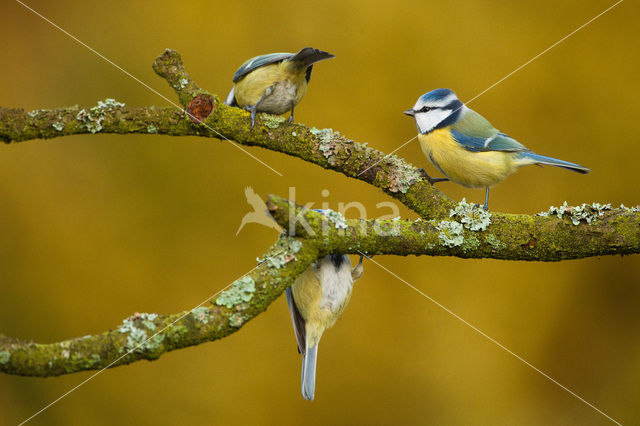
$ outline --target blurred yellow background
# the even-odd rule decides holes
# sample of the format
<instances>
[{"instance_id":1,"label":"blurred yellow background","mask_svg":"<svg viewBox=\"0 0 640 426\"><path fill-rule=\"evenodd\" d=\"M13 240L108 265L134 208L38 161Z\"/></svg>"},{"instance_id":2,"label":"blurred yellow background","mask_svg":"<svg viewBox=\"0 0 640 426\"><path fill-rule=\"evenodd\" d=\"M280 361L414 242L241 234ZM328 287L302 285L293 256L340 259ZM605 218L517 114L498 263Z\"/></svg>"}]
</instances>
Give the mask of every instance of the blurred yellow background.
<instances>
[{"instance_id":1,"label":"blurred yellow background","mask_svg":"<svg viewBox=\"0 0 640 426\"><path fill-rule=\"evenodd\" d=\"M389 213L374 206L390 199L375 188L282 154L254 148L248 150L284 174L281 178L226 142L191 137L91 135L0 146L0 333L46 343L112 329L134 311L169 313L190 309L250 269L276 236L273 230L249 224L236 236L241 217L252 209L245 202L244 187L285 196L295 186L298 202L325 202L335 210L339 202L362 201L371 216ZM608 425L605 418L370 262L342 319L325 335L320 346L316 402L303 401L299 387L300 362L284 297L230 338L166 354L155 362L140 362L104 372L34 419L33 425L90 424L263 424L268 425L389 424ZM174 93L151 69L152 60L169 46L180 53L197 83L224 98L239 64L257 54L317 47L337 56L316 66L307 96L296 110L296 121L321 128L330 127L388 153L416 134L414 121L402 114L423 92L449 86L467 101L611 5L613 1L432 2L344 1L310 2L214 1L88 2L30 0L26 3L171 99ZM623 424L639 424L640 340L639 256L595 258L551 264L446 258L381 256L375 259ZM638 4L626 1L471 103L496 126L537 152L588 166L594 173L584 176L553 168L526 167L492 191L491 208L496 211L533 214L562 203L605 202L639 204L637 112L640 108ZM77 105L88 107L109 96L134 107L167 103L14 1L0 4L1 61L0 106L31 109ZM89 372L47 379L0 375L0 424L17 424L89 376ZM452 198L482 202L484 193L444 182L439 187ZM414 141L397 154L433 173ZM401 207L403 217L417 216Z\"/></svg>"}]
</instances>

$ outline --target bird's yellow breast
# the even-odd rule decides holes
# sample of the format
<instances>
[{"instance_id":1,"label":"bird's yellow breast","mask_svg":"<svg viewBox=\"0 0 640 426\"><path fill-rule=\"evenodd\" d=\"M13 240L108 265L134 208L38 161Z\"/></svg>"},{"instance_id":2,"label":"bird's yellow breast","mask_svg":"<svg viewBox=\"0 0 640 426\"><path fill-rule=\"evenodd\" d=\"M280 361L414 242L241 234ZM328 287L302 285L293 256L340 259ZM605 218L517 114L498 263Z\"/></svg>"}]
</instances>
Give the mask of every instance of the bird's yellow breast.
<instances>
[{"instance_id":1,"label":"bird's yellow breast","mask_svg":"<svg viewBox=\"0 0 640 426\"><path fill-rule=\"evenodd\" d=\"M311 347L315 346L320 340L324 331L333 326L344 310L350 298L350 291L340 307L335 310L330 309L324 302L322 285L318 278L317 274L313 267L309 267L306 271L301 274L291 286L293 297L299 312L305 321L305 328L307 339L307 345Z\"/></svg>"},{"instance_id":2,"label":"bird's yellow breast","mask_svg":"<svg viewBox=\"0 0 640 426\"><path fill-rule=\"evenodd\" d=\"M265 112L279 113L283 113L288 110L293 106L297 105L305 94L307 89L306 72L306 68L301 69L288 61L284 61L279 63L263 66L251 72L235 84L235 96L237 104L242 107L255 105L265 94L266 88L273 87L274 93L270 96L272 100L265 99L262 104L266 106ZM269 107L268 103L277 103L278 105Z\"/></svg>"},{"instance_id":3,"label":"bird's yellow breast","mask_svg":"<svg viewBox=\"0 0 640 426\"><path fill-rule=\"evenodd\" d=\"M517 165L514 162L514 154L512 153L494 151L478 152L469 151L454 140L448 127L435 130L427 134L420 134L418 137L423 154L443 173L451 180L465 186L475 188L492 186L500 182L517 169Z\"/></svg>"}]
</instances>

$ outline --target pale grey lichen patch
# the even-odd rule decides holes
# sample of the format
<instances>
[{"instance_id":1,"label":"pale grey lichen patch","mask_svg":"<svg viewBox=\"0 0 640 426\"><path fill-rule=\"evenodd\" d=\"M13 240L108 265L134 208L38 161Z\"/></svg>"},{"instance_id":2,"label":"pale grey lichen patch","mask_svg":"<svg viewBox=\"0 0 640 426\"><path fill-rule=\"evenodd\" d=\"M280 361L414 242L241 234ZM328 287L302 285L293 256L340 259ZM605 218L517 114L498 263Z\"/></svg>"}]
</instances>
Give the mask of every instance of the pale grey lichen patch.
<instances>
[{"instance_id":1,"label":"pale grey lichen patch","mask_svg":"<svg viewBox=\"0 0 640 426\"><path fill-rule=\"evenodd\" d=\"M485 237L485 241L491 246L493 250L498 251L502 250L507 247L505 243L504 243L498 238L493 234L490 234Z\"/></svg>"},{"instance_id":2,"label":"pale grey lichen patch","mask_svg":"<svg viewBox=\"0 0 640 426\"><path fill-rule=\"evenodd\" d=\"M194 309L191 312L192 317L197 321L202 323L207 324L211 318L211 311L206 307L198 307Z\"/></svg>"},{"instance_id":3,"label":"pale grey lichen patch","mask_svg":"<svg viewBox=\"0 0 640 426\"><path fill-rule=\"evenodd\" d=\"M329 159L329 165L335 165L336 163L333 155L337 152L338 144L336 138L340 133L330 128L322 129L317 129L316 127L312 127L309 131L320 140L318 147L318 150L322 153L325 158Z\"/></svg>"},{"instance_id":4,"label":"pale grey lichen patch","mask_svg":"<svg viewBox=\"0 0 640 426\"><path fill-rule=\"evenodd\" d=\"M458 222L454 221L441 221L435 226L440 232L438 236L441 244L447 247L453 247L462 245L464 241L464 237L463 235L464 229L462 224Z\"/></svg>"},{"instance_id":5,"label":"pale grey lichen patch","mask_svg":"<svg viewBox=\"0 0 640 426\"><path fill-rule=\"evenodd\" d=\"M0 351L0 364L5 364L9 362L11 358L11 353L7 351Z\"/></svg>"},{"instance_id":6,"label":"pale grey lichen patch","mask_svg":"<svg viewBox=\"0 0 640 426\"><path fill-rule=\"evenodd\" d=\"M265 263L270 268L278 269L285 265L289 262L296 259L295 254L302 248L302 242L292 237L287 236L285 233L282 233L270 251L262 258L258 258L255 260L259 263Z\"/></svg>"},{"instance_id":7,"label":"pale grey lichen patch","mask_svg":"<svg viewBox=\"0 0 640 426\"><path fill-rule=\"evenodd\" d=\"M599 217L603 216L605 211L611 210L611 203L605 204L596 203L588 204L583 204L580 206L568 206L566 200L561 207L551 206L547 212L543 212L536 214L539 216L547 217L551 215L556 215L559 219L563 219L563 217L568 217L575 226L579 225L581 221L583 221L590 224Z\"/></svg>"},{"instance_id":8,"label":"pale grey lichen patch","mask_svg":"<svg viewBox=\"0 0 640 426\"><path fill-rule=\"evenodd\" d=\"M34 118L40 114L40 113L44 111L45 110L38 109L36 110L34 110L27 113L30 117Z\"/></svg>"},{"instance_id":9,"label":"pale grey lichen patch","mask_svg":"<svg viewBox=\"0 0 640 426\"><path fill-rule=\"evenodd\" d=\"M146 330L153 331L157 327L153 321L159 316L154 313L150 314L146 313L137 313L124 320L118 329L119 333L128 334L126 344L120 348L120 352L135 352L139 353L150 352L157 350L164 340L164 334L156 334L149 338Z\"/></svg>"},{"instance_id":10,"label":"pale grey lichen patch","mask_svg":"<svg viewBox=\"0 0 640 426\"><path fill-rule=\"evenodd\" d=\"M156 326L154 322L157 319L158 315L154 313L142 313L138 315L143 325L148 329L153 331L154 329L155 331Z\"/></svg>"},{"instance_id":11,"label":"pale grey lichen patch","mask_svg":"<svg viewBox=\"0 0 640 426\"><path fill-rule=\"evenodd\" d=\"M276 129L277 128L287 120L284 117L280 116L263 113L261 116L262 123L267 127L272 129Z\"/></svg>"},{"instance_id":12,"label":"pale grey lichen patch","mask_svg":"<svg viewBox=\"0 0 640 426\"><path fill-rule=\"evenodd\" d=\"M329 219L329 221L333 223L336 229L347 229L348 227L346 218L340 213L329 209L319 209L318 212L319 212Z\"/></svg>"},{"instance_id":13,"label":"pale grey lichen patch","mask_svg":"<svg viewBox=\"0 0 640 426\"><path fill-rule=\"evenodd\" d=\"M243 325L247 318L245 315L239 313L235 313L229 317L229 325L235 328L239 328Z\"/></svg>"},{"instance_id":14,"label":"pale grey lichen patch","mask_svg":"<svg viewBox=\"0 0 640 426\"><path fill-rule=\"evenodd\" d=\"M187 87L188 83L188 80L185 78L181 78L183 79L179 80L179 88L183 88Z\"/></svg>"},{"instance_id":15,"label":"pale grey lichen patch","mask_svg":"<svg viewBox=\"0 0 640 426\"><path fill-rule=\"evenodd\" d=\"M92 354L90 358L91 358L92 363L95 365L95 364L99 364L101 362L101 358L100 354L96 353Z\"/></svg>"},{"instance_id":16,"label":"pale grey lichen patch","mask_svg":"<svg viewBox=\"0 0 640 426\"><path fill-rule=\"evenodd\" d=\"M102 130L102 124L104 120L105 113L124 106L126 105L111 98L108 98L103 101L98 101L98 104L87 111L86 109L81 109L76 115L76 119L84 124L87 129L92 133L96 133Z\"/></svg>"},{"instance_id":17,"label":"pale grey lichen patch","mask_svg":"<svg viewBox=\"0 0 640 426\"><path fill-rule=\"evenodd\" d=\"M412 185L422 177L418 169L395 155L388 155L386 158L387 165L390 166L390 170L388 174L389 183L388 188L391 192L398 193L396 192L406 193Z\"/></svg>"},{"instance_id":18,"label":"pale grey lichen patch","mask_svg":"<svg viewBox=\"0 0 640 426\"><path fill-rule=\"evenodd\" d=\"M62 131L63 130L65 126L64 122L60 121L57 121L52 124L52 126L53 128L58 131ZM60 117L59 118L60 120Z\"/></svg>"},{"instance_id":19,"label":"pale grey lichen patch","mask_svg":"<svg viewBox=\"0 0 640 426\"><path fill-rule=\"evenodd\" d=\"M231 289L224 292L216 299L215 304L230 308L244 302L248 302L251 300L256 289L254 280L250 276L246 276L241 278L233 283Z\"/></svg>"},{"instance_id":20,"label":"pale grey lichen patch","mask_svg":"<svg viewBox=\"0 0 640 426\"><path fill-rule=\"evenodd\" d=\"M147 127L147 132L151 134L156 134L158 133L158 129L152 124L149 124Z\"/></svg>"},{"instance_id":21,"label":"pale grey lichen patch","mask_svg":"<svg viewBox=\"0 0 640 426\"><path fill-rule=\"evenodd\" d=\"M334 133L338 133L333 131L334 130L330 128L320 129L315 128L317 127L312 127L309 131L315 136L319 138L321 142L326 143L330 141L334 137Z\"/></svg>"},{"instance_id":22,"label":"pale grey lichen patch","mask_svg":"<svg viewBox=\"0 0 640 426\"><path fill-rule=\"evenodd\" d=\"M485 231L491 222L491 213L485 210L480 206L471 203L467 203L464 197L456 206L455 208L450 210L450 217L457 217L464 227L472 231Z\"/></svg>"},{"instance_id":23,"label":"pale grey lichen patch","mask_svg":"<svg viewBox=\"0 0 640 426\"><path fill-rule=\"evenodd\" d=\"M293 131L291 133L292 136L297 137L297 132Z\"/></svg>"},{"instance_id":24,"label":"pale grey lichen patch","mask_svg":"<svg viewBox=\"0 0 640 426\"><path fill-rule=\"evenodd\" d=\"M115 99L111 98L107 98L103 101L98 101L98 102L97 106L96 106L91 109L93 113L94 112L112 110L118 108L124 107L125 105L124 103L116 101Z\"/></svg>"},{"instance_id":25,"label":"pale grey lichen patch","mask_svg":"<svg viewBox=\"0 0 640 426\"><path fill-rule=\"evenodd\" d=\"M621 204L619 208L621 210L627 212L640 212L640 206L636 206L628 207L623 204Z\"/></svg>"},{"instance_id":26,"label":"pale grey lichen patch","mask_svg":"<svg viewBox=\"0 0 640 426\"><path fill-rule=\"evenodd\" d=\"M87 129L92 133L96 133L102 130L102 124L104 120L104 116L102 115L95 117L88 111L85 109L81 109L76 115L76 119L84 124Z\"/></svg>"}]
</instances>

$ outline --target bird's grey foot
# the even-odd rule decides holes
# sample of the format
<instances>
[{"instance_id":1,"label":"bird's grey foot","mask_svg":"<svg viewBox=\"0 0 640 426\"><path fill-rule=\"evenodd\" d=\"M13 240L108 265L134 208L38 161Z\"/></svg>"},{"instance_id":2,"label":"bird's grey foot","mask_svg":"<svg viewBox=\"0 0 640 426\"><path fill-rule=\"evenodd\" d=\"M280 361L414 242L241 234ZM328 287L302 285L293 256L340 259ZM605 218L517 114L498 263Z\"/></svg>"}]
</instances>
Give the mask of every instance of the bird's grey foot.
<instances>
[{"instance_id":1,"label":"bird's grey foot","mask_svg":"<svg viewBox=\"0 0 640 426\"><path fill-rule=\"evenodd\" d=\"M485 202L483 208L486 211L488 211L488 205L489 191L489 187L487 187L486 190Z\"/></svg>"},{"instance_id":2,"label":"bird's grey foot","mask_svg":"<svg viewBox=\"0 0 640 426\"><path fill-rule=\"evenodd\" d=\"M288 120L290 124L294 122L294 105L292 105L291 109L291 113Z\"/></svg>"},{"instance_id":3,"label":"bird's grey foot","mask_svg":"<svg viewBox=\"0 0 640 426\"><path fill-rule=\"evenodd\" d=\"M257 104L253 106L245 106L244 108L245 110L250 112L251 122L251 128L253 128L255 124L255 119L257 112L257 105L259 104Z\"/></svg>"},{"instance_id":4,"label":"bird's grey foot","mask_svg":"<svg viewBox=\"0 0 640 426\"><path fill-rule=\"evenodd\" d=\"M427 179L428 182L433 185L434 184L440 182L449 181L449 179L447 178L433 178L423 169L422 168L418 169L418 171L423 178Z\"/></svg>"},{"instance_id":5,"label":"bird's grey foot","mask_svg":"<svg viewBox=\"0 0 640 426\"><path fill-rule=\"evenodd\" d=\"M449 181L449 178L429 178L429 183L433 184L432 185L436 183L441 182Z\"/></svg>"},{"instance_id":6,"label":"bird's grey foot","mask_svg":"<svg viewBox=\"0 0 640 426\"><path fill-rule=\"evenodd\" d=\"M261 102L266 98L271 95L274 89L273 85L265 90L265 94L257 101L255 105L251 106L248 106L248 105L244 107L245 110L250 112L251 114L251 128L253 128L255 124L255 117L257 113L257 109Z\"/></svg>"}]
</instances>

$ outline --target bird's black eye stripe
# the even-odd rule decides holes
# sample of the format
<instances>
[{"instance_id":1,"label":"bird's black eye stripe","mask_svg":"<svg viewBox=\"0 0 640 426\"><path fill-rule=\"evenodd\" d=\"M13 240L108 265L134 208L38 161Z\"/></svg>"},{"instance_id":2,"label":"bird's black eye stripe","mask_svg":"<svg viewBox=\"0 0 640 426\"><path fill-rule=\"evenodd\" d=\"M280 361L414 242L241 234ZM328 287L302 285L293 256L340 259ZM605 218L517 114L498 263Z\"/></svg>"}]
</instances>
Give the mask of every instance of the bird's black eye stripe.
<instances>
[{"instance_id":1,"label":"bird's black eye stripe","mask_svg":"<svg viewBox=\"0 0 640 426\"><path fill-rule=\"evenodd\" d=\"M433 107L423 106L420 110L420 112L427 112L431 110L432 108Z\"/></svg>"}]
</instances>

